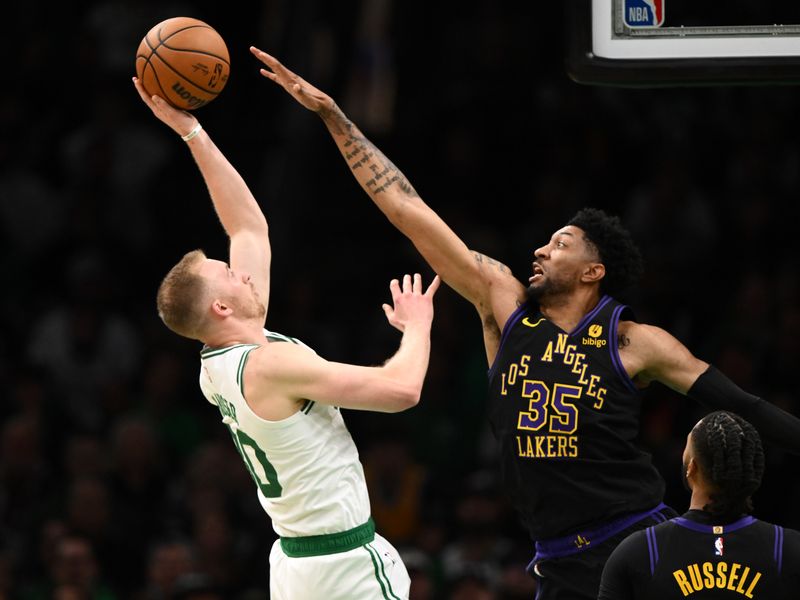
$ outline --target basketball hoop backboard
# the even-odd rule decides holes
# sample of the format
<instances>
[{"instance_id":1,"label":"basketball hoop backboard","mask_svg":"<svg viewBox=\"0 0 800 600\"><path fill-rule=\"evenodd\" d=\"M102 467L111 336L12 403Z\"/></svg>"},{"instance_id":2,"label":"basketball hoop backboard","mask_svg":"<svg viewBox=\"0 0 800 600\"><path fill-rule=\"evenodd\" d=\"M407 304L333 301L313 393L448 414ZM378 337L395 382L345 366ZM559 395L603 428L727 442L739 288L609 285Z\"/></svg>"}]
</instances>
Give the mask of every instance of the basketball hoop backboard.
<instances>
[{"instance_id":1,"label":"basketball hoop backboard","mask_svg":"<svg viewBox=\"0 0 800 600\"><path fill-rule=\"evenodd\" d=\"M743 3L688 0L568 0L568 15L571 39L567 63L569 75L578 83L630 86L649 86L735 84L800 83L800 4L770 0Z\"/></svg>"}]
</instances>

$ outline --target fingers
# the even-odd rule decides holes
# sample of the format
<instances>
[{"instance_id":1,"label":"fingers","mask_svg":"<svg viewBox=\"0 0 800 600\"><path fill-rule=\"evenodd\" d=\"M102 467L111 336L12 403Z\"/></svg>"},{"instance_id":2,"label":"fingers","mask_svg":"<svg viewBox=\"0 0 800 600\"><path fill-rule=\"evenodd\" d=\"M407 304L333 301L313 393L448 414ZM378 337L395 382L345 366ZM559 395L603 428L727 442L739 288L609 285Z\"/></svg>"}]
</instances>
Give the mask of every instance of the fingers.
<instances>
[{"instance_id":1,"label":"fingers","mask_svg":"<svg viewBox=\"0 0 800 600\"><path fill-rule=\"evenodd\" d=\"M401 295L401 292L399 282L397 279L392 279L390 282L390 290L393 298L396 298Z\"/></svg>"},{"instance_id":2,"label":"fingers","mask_svg":"<svg viewBox=\"0 0 800 600\"><path fill-rule=\"evenodd\" d=\"M273 76L272 78L279 72L288 76L293 76L295 75L274 57L267 53L251 45L250 50L253 55L260 60L271 69L271 72L264 69L261 70L262 74L269 77L270 72Z\"/></svg>"},{"instance_id":3,"label":"fingers","mask_svg":"<svg viewBox=\"0 0 800 600\"><path fill-rule=\"evenodd\" d=\"M133 77L132 80L137 91L142 99L146 104L151 105L152 103L152 99L145 91L141 83L137 77Z\"/></svg>"},{"instance_id":4,"label":"fingers","mask_svg":"<svg viewBox=\"0 0 800 600\"><path fill-rule=\"evenodd\" d=\"M267 53L259 49L254 46L250 46L250 50L253 55L260 60L272 68L273 64L280 64L276 59Z\"/></svg>"},{"instance_id":5,"label":"fingers","mask_svg":"<svg viewBox=\"0 0 800 600\"><path fill-rule=\"evenodd\" d=\"M132 77L132 80L142 100L154 111L158 108L162 108L170 105L161 97L157 95L149 95L144 88L140 80L136 77Z\"/></svg>"},{"instance_id":6,"label":"fingers","mask_svg":"<svg viewBox=\"0 0 800 600\"><path fill-rule=\"evenodd\" d=\"M441 281L440 276L436 275L426 291L425 295L429 296L433 296L439 288Z\"/></svg>"},{"instance_id":7,"label":"fingers","mask_svg":"<svg viewBox=\"0 0 800 600\"><path fill-rule=\"evenodd\" d=\"M403 276L402 288L398 279L391 280L390 285L390 289L394 297L405 294L423 295L422 276L418 273L414 273L413 278L409 273ZM441 282L441 278L436 275L424 293L424 295L433 296L440 286Z\"/></svg>"},{"instance_id":8,"label":"fingers","mask_svg":"<svg viewBox=\"0 0 800 600\"><path fill-rule=\"evenodd\" d=\"M422 294L422 282L420 273L415 273L413 277L413 285L412 290L414 294Z\"/></svg>"}]
</instances>

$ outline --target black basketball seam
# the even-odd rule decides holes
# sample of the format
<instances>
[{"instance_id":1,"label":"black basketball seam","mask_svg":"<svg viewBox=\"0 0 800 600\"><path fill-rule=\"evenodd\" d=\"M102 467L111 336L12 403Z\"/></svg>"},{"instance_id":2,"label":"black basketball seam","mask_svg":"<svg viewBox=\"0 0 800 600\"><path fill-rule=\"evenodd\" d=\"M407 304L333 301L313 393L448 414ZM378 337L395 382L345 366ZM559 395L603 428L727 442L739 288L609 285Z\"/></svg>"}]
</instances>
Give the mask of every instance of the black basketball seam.
<instances>
[{"instance_id":1,"label":"black basketball seam","mask_svg":"<svg viewBox=\"0 0 800 600\"><path fill-rule=\"evenodd\" d=\"M137 56L136 58L142 58L145 60L145 64L142 68L142 80L144 77L144 70L150 63L150 59L155 52L157 47L161 45L171 37L180 32L193 28L206 28L214 30L209 26L196 24L184 27L177 30L162 40L161 37L161 28L156 32L156 36L159 43L155 46L152 46L148 37L150 32L144 36L143 41L150 50L150 55L146 56L142 54ZM157 72L153 69L154 74Z\"/></svg>"},{"instance_id":2,"label":"black basketball seam","mask_svg":"<svg viewBox=\"0 0 800 600\"><path fill-rule=\"evenodd\" d=\"M166 99L167 93L164 89L159 79L157 70L153 66L148 60L147 65L149 65L153 72L154 77L157 85L162 93L161 97ZM144 70L143 73L144 75Z\"/></svg>"},{"instance_id":3,"label":"black basketball seam","mask_svg":"<svg viewBox=\"0 0 800 600\"><path fill-rule=\"evenodd\" d=\"M153 53L158 56L159 60L177 75L190 83L194 86L206 93L211 94L215 96L219 94L221 90L216 91L209 90L197 84L193 81L189 80L186 76L179 72L162 57L155 52Z\"/></svg>"},{"instance_id":4,"label":"black basketball seam","mask_svg":"<svg viewBox=\"0 0 800 600\"><path fill-rule=\"evenodd\" d=\"M163 45L168 49L175 50L188 51L186 50L171 47L166 44L167 40L179 33L194 28L207 28L214 31L210 26L204 25L191 25L178 29L163 39L161 37L161 27L156 33L159 43L156 47L152 47L151 57L155 53L163 63L177 75L186 80L199 89L207 93L215 96L219 94L221 90L217 91L209 90L198 84L193 81L189 80L187 76L177 71L173 66L157 53L157 48ZM213 54L200 51L196 52L217 58L226 64L230 68L229 62ZM147 36L145 36L148 46L150 46Z\"/></svg>"},{"instance_id":5,"label":"black basketball seam","mask_svg":"<svg viewBox=\"0 0 800 600\"><path fill-rule=\"evenodd\" d=\"M141 55L137 55L137 58L144 58L146 62L145 67L150 63L150 59L154 53L157 54L156 51L157 47L163 45L166 40L180 32L195 28L206 28L213 30L210 26L195 24L180 28L175 31L162 40L161 37L161 27L156 33L158 43L156 46L152 46L148 37L150 32L145 36L143 40L151 52L149 56ZM142 72L144 74L144 66Z\"/></svg>"},{"instance_id":6,"label":"black basketball seam","mask_svg":"<svg viewBox=\"0 0 800 600\"><path fill-rule=\"evenodd\" d=\"M178 52L192 52L209 56L216 58L224 63L230 67L229 61L225 59L218 55L208 52L197 49L185 48L179 48L167 45L165 42L164 44L160 44L166 48Z\"/></svg>"}]
</instances>

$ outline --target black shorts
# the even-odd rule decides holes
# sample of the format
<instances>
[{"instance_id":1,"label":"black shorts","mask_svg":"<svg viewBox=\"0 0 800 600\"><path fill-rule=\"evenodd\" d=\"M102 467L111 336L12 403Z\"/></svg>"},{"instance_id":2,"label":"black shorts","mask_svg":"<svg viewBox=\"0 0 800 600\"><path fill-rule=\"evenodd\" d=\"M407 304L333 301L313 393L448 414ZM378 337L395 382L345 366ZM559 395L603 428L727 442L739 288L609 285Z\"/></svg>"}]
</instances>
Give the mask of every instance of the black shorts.
<instances>
[{"instance_id":1,"label":"black shorts","mask_svg":"<svg viewBox=\"0 0 800 600\"><path fill-rule=\"evenodd\" d=\"M597 600L602 572L607 559L618 544L630 534L673 518L679 516L672 508L665 506L655 513L640 520L621 530L595 547L589 547L579 552L557 557L548 557L542 560L535 560L528 569L537 581L538 585L536 600Z\"/></svg>"}]
</instances>

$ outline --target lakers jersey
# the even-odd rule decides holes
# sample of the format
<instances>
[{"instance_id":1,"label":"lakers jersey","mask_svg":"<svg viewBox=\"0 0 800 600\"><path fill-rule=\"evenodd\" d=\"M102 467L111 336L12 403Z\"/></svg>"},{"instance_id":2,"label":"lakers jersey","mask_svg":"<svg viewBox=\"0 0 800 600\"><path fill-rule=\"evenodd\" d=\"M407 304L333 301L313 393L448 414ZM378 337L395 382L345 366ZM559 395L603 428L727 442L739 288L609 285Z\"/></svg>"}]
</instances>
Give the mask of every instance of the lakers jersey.
<instances>
[{"instance_id":1,"label":"lakers jersey","mask_svg":"<svg viewBox=\"0 0 800 600\"><path fill-rule=\"evenodd\" d=\"M724 599L787 600L800 597L800 533L747 516L725 524L713 524L708 513L693 509L683 516L636 533L630 536L614 551L605 568L599 596L601 600L629 599L666 600L693 598L700 600Z\"/></svg>"},{"instance_id":2,"label":"lakers jersey","mask_svg":"<svg viewBox=\"0 0 800 600\"><path fill-rule=\"evenodd\" d=\"M200 386L206 398L219 409L223 422L229 429L236 447L255 482L260 503L271 518L276 533L283 537L300 537L342 532L363 524L370 518L370 505L363 470L355 445L338 408L308 400L297 413L281 421L270 421L260 418L250 409L243 395L243 375L248 356L258 345L241 344L219 349L204 348L201 354ZM299 340L264 330L270 343L295 343L305 346Z\"/></svg>"},{"instance_id":3,"label":"lakers jersey","mask_svg":"<svg viewBox=\"0 0 800 600\"><path fill-rule=\"evenodd\" d=\"M490 405L489 420L501 447L502 475L508 494L535 541L567 535L623 514L650 509L661 501L665 485L647 455L635 446L641 407L640 394L624 370L618 354L617 329L620 318L628 308L605 295L571 332L564 331L544 317L537 307L527 303L516 310L505 325L496 359L489 372Z\"/></svg>"}]
</instances>

